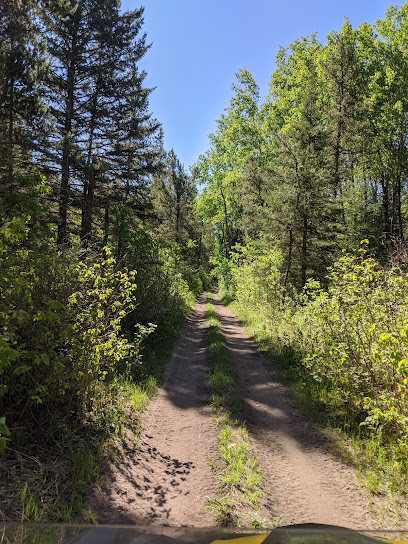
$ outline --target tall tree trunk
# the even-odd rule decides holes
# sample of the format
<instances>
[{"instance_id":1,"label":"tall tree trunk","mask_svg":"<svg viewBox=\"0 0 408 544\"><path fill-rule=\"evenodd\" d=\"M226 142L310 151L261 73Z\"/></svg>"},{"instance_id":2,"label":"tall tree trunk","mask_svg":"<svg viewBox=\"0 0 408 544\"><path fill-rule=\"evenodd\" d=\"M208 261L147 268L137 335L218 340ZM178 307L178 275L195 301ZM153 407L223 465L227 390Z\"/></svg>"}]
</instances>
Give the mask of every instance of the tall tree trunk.
<instances>
[{"instance_id":1,"label":"tall tree trunk","mask_svg":"<svg viewBox=\"0 0 408 544\"><path fill-rule=\"evenodd\" d=\"M294 239L293 234L293 226L292 224L289 230L289 244L288 253L287 264L284 279L284 285L285 291L287 286L292 263L292 255Z\"/></svg>"},{"instance_id":2,"label":"tall tree trunk","mask_svg":"<svg viewBox=\"0 0 408 544\"><path fill-rule=\"evenodd\" d=\"M92 120L89 140L87 162L85 170L85 176L83 188L83 197L81 223L81 245L86 248L89 244L92 225L93 201L94 193L96 184L95 169L95 164L96 160L92 157L93 147L94 125L94 121Z\"/></svg>"},{"instance_id":3,"label":"tall tree trunk","mask_svg":"<svg viewBox=\"0 0 408 544\"><path fill-rule=\"evenodd\" d=\"M284 287L286 291L286 289L292 264L292 256L294 241L293 228L293 224L296 217L299 206L300 198L300 191L298 190L296 198L296 202L293 216L293 220L290 226L289 231L289 240L288 257L284 280ZM296 173L298 176L298 165L296 161L295 166Z\"/></svg>"},{"instance_id":4,"label":"tall tree trunk","mask_svg":"<svg viewBox=\"0 0 408 544\"><path fill-rule=\"evenodd\" d=\"M397 192L397 216L398 228L399 232L398 234L400 239L404 240L403 225L402 211L401 208L402 201L401 179L403 175L404 169L405 142L405 134L403 131L400 138L398 152L398 169Z\"/></svg>"},{"instance_id":5,"label":"tall tree trunk","mask_svg":"<svg viewBox=\"0 0 408 544\"><path fill-rule=\"evenodd\" d=\"M382 172L380 181L382 190L382 200L383 216L385 236L388 241L390 237L390 232L389 209L389 186L387 178L384 172Z\"/></svg>"},{"instance_id":6,"label":"tall tree trunk","mask_svg":"<svg viewBox=\"0 0 408 544\"><path fill-rule=\"evenodd\" d=\"M338 121L337 128L334 155L334 177L333 196L336 200L337 197L339 186L340 185L339 180L339 170L340 154L341 132L341 123ZM341 112L341 106L340 109L339 115Z\"/></svg>"},{"instance_id":7,"label":"tall tree trunk","mask_svg":"<svg viewBox=\"0 0 408 544\"><path fill-rule=\"evenodd\" d=\"M403 226L403 222L401 204L401 183L400 179L398 179L396 185L396 213L397 217L396 220L398 227L398 237L402 240L404 239Z\"/></svg>"},{"instance_id":8,"label":"tall tree trunk","mask_svg":"<svg viewBox=\"0 0 408 544\"><path fill-rule=\"evenodd\" d=\"M14 182L14 79L12 76L9 87L10 91L9 114L8 138L8 180L9 190L13 190L12 189Z\"/></svg>"},{"instance_id":9,"label":"tall tree trunk","mask_svg":"<svg viewBox=\"0 0 408 544\"><path fill-rule=\"evenodd\" d=\"M93 205L94 195L96 184L95 166L94 161L89 167L89 178L86 187L87 189L85 194L84 192L84 198L82 218L81 227L81 243L84 247L88 247L90 240L92 224L92 219Z\"/></svg>"},{"instance_id":10,"label":"tall tree trunk","mask_svg":"<svg viewBox=\"0 0 408 544\"><path fill-rule=\"evenodd\" d=\"M107 204L105 208L104 219L104 232L103 245L104 247L108 245L109 231L109 225L110 221L109 212L109 208Z\"/></svg>"},{"instance_id":11,"label":"tall tree trunk","mask_svg":"<svg viewBox=\"0 0 408 544\"><path fill-rule=\"evenodd\" d=\"M226 258L228 258L230 253L230 235L229 230L228 217L226 199L222 188L220 184L220 192L223 202L224 213L225 221L225 250Z\"/></svg>"},{"instance_id":12,"label":"tall tree trunk","mask_svg":"<svg viewBox=\"0 0 408 544\"><path fill-rule=\"evenodd\" d=\"M129 184L127 182L125 192L124 201L121 208L119 218L117 236L118 236L117 241L117 261L123 256L124 252L124 245L125 223L126 216L125 213L125 208L127 204L129 196L130 190Z\"/></svg>"},{"instance_id":13,"label":"tall tree trunk","mask_svg":"<svg viewBox=\"0 0 408 544\"><path fill-rule=\"evenodd\" d=\"M125 224L125 215L123 211L121 211L119 219L118 227L117 240L117 244L116 257L118 261L123 255L124 239L123 241L124 236Z\"/></svg>"},{"instance_id":14,"label":"tall tree trunk","mask_svg":"<svg viewBox=\"0 0 408 544\"><path fill-rule=\"evenodd\" d=\"M202 227L200 230L198 249L197 254L197 268L199 269L201 264L201 260L202 244ZM203 227L203 221L200 226Z\"/></svg>"},{"instance_id":15,"label":"tall tree trunk","mask_svg":"<svg viewBox=\"0 0 408 544\"><path fill-rule=\"evenodd\" d=\"M302 245L302 250L301 273L301 278L302 286L303 288L306 283L307 258L307 249L308 227L308 218L304 216L303 220Z\"/></svg>"},{"instance_id":16,"label":"tall tree trunk","mask_svg":"<svg viewBox=\"0 0 408 544\"><path fill-rule=\"evenodd\" d=\"M395 226L396 222L396 218L397 196L397 180L393 176L392 185L391 205L390 224L390 235L393 236L396 234L396 230Z\"/></svg>"},{"instance_id":17,"label":"tall tree trunk","mask_svg":"<svg viewBox=\"0 0 408 544\"><path fill-rule=\"evenodd\" d=\"M59 219L57 245L62 246L67 243L67 218L69 194L69 176L70 164L71 142L72 121L74 106L74 91L75 69L75 64L73 59L71 59L68 71L67 88L67 98L65 114L64 135L63 146L61 179L59 203Z\"/></svg>"},{"instance_id":18,"label":"tall tree trunk","mask_svg":"<svg viewBox=\"0 0 408 544\"><path fill-rule=\"evenodd\" d=\"M177 193L176 210L176 228L175 239L176 243L179 243L180 237L180 198L178 194Z\"/></svg>"},{"instance_id":19,"label":"tall tree trunk","mask_svg":"<svg viewBox=\"0 0 408 544\"><path fill-rule=\"evenodd\" d=\"M74 98L76 70L77 28L81 15L81 9L77 8L73 22L74 28L71 42L70 57L67 72L67 80L66 85L67 93L65 113L62 158L62 165L58 215L59 221L57 239L57 245L61 247L67 244L68 240L67 231L67 219L69 196L70 160L71 151L72 123L74 112Z\"/></svg>"}]
</instances>

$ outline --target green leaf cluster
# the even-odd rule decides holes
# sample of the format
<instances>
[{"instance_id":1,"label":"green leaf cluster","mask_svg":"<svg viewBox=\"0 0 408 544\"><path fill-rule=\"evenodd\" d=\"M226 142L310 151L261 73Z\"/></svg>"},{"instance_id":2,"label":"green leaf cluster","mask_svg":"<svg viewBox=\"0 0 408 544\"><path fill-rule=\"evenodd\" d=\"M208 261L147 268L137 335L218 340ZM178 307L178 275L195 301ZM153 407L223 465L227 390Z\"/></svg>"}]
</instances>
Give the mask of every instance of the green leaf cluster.
<instances>
[{"instance_id":1,"label":"green leaf cluster","mask_svg":"<svg viewBox=\"0 0 408 544\"><path fill-rule=\"evenodd\" d=\"M307 374L333 391L342 410L356 414L362 426L366 426L388 439L393 436L408 443L408 284L408 275L396 269L384 269L373 258L364 256L364 250L358 255L343 255L330 269L328 290L323 290L311 284L309 292L312 296L312 301L299 310L301 338L304 353L303 364Z\"/></svg>"},{"instance_id":2,"label":"green leaf cluster","mask_svg":"<svg viewBox=\"0 0 408 544\"><path fill-rule=\"evenodd\" d=\"M140 347L142 342L154 329L153 325L143 326L134 324L132 331L125 331L122 326L123 319L135 306L136 272L118 268L108 248L103 257L90 262L82 261L74 250L61 253L45 242L38 244L30 236L29 231L22 220L14 219L1 229L0 287L2 294L0 301L0 411L14 422L36 418L41 420L54 410L61 418L70 413L80 413L84 408L91 409L96 389L100 383L112 384L118 372L132 375L135 367L141 364Z\"/></svg>"}]
</instances>

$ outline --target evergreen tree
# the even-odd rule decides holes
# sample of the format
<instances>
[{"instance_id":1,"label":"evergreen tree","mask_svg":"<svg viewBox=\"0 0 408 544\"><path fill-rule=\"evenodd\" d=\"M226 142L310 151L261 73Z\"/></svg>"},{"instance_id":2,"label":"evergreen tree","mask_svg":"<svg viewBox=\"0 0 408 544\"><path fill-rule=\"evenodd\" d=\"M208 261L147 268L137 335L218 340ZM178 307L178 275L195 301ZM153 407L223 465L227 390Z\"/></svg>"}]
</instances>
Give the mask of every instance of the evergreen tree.
<instances>
[{"instance_id":1,"label":"evergreen tree","mask_svg":"<svg viewBox=\"0 0 408 544\"><path fill-rule=\"evenodd\" d=\"M95 196L98 208L105 207L105 231L109 229L109 202L114 202L119 216L116 230L118 238L118 255L122 252L121 246L125 227L126 216L130 210L141 220L147 207L149 178L156 168L157 159L161 146L161 135L158 121L152 120L148 108L148 98L151 90L144 87L145 73L138 70L138 63L147 51L146 36L138 37L143 21L143 8L121 15L115 1L105 0L105 6L95 2L90 14L94 36L93 50L97 60L90 73L91 83L88 93L85 130L86 144L83 155L83 197L81 231L81 242L86 245L91 233Z\"/></svg>"},{"instance_id":2,"label":"evergreen tree","mask_svg":"<svg viewBox=\"0 0 408 544\"><path fill-rule=\"evenodd\" d=\"M347 19L341 30L330 34L328 38L328 42L322 53L323 82L327 90L324 106L324 114L329 136L329 152L332 156L331 177L331 197L337 200L341 209L341 219L343 230L338 237L338 244L342 247L351 249L357 246L362 239L381 240L381 220L379 212L378 184L371 177L369 169L369 158L372 146L367 119L367 92L368 80L365 68L366 51L359 42L359 32L353 29ZM372 249L380 249L374 242Z\"/></svg>"},{"instance_id":3,"label":"evergreen tree","mask_svg":"<svg viewBox=\"0 0 408 544\"><path fill-rule=\"evenodd\" d=\"M111 149L107 155L113 200L115 204L116 220L115 230L117 239L117 254L122 254L125 236L129 226L129 219L141 221L151 209L149 202L149 186L151 177L158 169L162 143L162 135L158 121L152 117L148 110L150 89L144 87L146 72L139 72L138 63L147 51L146 35L136 39L143 22L143 9L124 14L118 32L123 39L117 65L116 89L112 109L112 116L109 133L109 138Z\"/></svg>"},{"instance_id":4,"label":"evergreen tree","mask_svg":"<svg viewBox=\"0 0 408 544\"><path fill-rule=\"evenodd\" d=\"M47 69L44 53L44 44L39 33L36 3L32 1L6 0L0 4L0 186L1 196L8 211L21 201L22 194L35 182L36 177L32 175L40 160L40 153L43 148L43 141L46 134L46 111L42 96L42 84Z\"/></svg>"},{"instance_id":5,"label":"evergreen tree","mask_svg":"<svg viewBox=\"0 0 408 544\"><path fill-rule=\"evenodd\" d=\"M407 119L408 105L407 90L408 63L407 50L408 28L408 4L404 4L401 8L391 7L387 10L385 19L377 21L375 27L370 29L366 24L361 29L361 39L366 49L366 68L369 78L367 97L368 113L368 126L370 138L373 145L371 156L371 173L379 180L383 217L383 231L387 242L394 238L404 239L402 203L406 189L407 169Z\"/></svg>"},{"instance_id":6,"label":"evergreen tree","mask_svg":"<svg viewBox=\"0 0 408 544\"><path fill-rule=\"evenodd\" d=\"M85 0L50 0L44 3L42 13L51 65L48 99L51 111L55 121L55 132L51 147L51 159L55 170L60 179L59 185L58 224L57 245L62 246L68 243L68 211L70 192L73 187L74 176L77 172L76 165L78 138L83 120L82 116L85 102L85 90L89 80L89 71L94 59L90 55L88 44L92 39L92 33L89 23L89 2Z\"/></svg>"},{"instance_id":7,"label":"evergreen tree","mask_svg":"<svg viewBox=\"0 0 408 544\"><path fill-rule=\"evenodd\" d=\"M43 20L48 33L48 46L52 61L52 76L49 82L51 109L55 119L57 130L53 144L52 162L60 177L57 245L68 243L68 211L70 202L81 208L81 225L78 233L84 247L89 244L95 211L104 208L104 242L106 242L112 215L116 214L117 256L122 254L127 217L135 213L141 215L147 197L149 176L154 172L157 155L157 136L159 125L148 112L148 97L151 90L144 87L145 73L138 70L138 63L147 50L146 35L138 37L143 23L143 8L121 15L117 0L52 0L44 5Z\"/></svg>"},{"instance_id":8,"label":"evergreen tree","mask_svg":"<svg viewBox=\"0 0 408 544\"><path fill-rule=\"evenodd\" d=\"M194 230L193 205L196 195L196 190L191 178L186 173L183 168L173 149L168 153L164 155L164 167L162 173L157 176L153 185L154 207L159 220L158 233L171 247L175 244L179 245L191 238Z\"/></svg>"}]
</instances>

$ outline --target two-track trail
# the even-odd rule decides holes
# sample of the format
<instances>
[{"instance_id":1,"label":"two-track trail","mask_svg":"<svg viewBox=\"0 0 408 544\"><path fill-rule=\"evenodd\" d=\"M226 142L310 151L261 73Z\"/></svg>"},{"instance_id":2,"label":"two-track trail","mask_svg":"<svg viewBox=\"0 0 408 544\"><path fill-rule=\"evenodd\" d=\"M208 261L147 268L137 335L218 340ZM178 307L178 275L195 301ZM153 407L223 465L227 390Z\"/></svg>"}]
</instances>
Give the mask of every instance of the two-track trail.
<instances>
[{"instance_id":1,"label":"two-track trail","mask_svg":"<svg viewBox=\"0 0 408 544\"><path fill-rule=\"evenodd\" d=\"M208 371L206 348L205 320L206 316L205 295L201 295L182 332L166 370L164 384L150 404L142 422L143 428L136 447L131 445L112 465L102 486L92 489L87 504L97 516L100 523L129 523L142 525L209 526L214 524L210 512L205 509L208 497L214 497L217 485L216 478L210 467L209 458L217 457L217 427L207 403L209 392L207 386ZM246 420L253 449L262 467L264 478L262 486L265 493L259 506L259 513L270 525L278 518L285 524L312 522L364 529L375 528L369 514L367 500L358 493L350 469L334 458L311 424L302 417L291 403L282 385L273 379L262 357L247 337L243 328L229 310L214 296L214 304L225 336L231 364L244 400L241 418Z\"/></svg>"},{"instance_id":2,"label":"two-track trail","mask_svg":"<svg viewBox=\"0 0 408 544\"><path fill-rule=\"evenodd\" d=\"M283 386L273 379L262 356L256 349L231 311L222 304L217 296L213 296L215 308L224 334L231 364L243 397L243 407L240 415L246 421L253 448L263 469L264 480L263 486L269 497L263 506L270 515L279 517L282 525L310 522L341 526L353 529L374 529L374 523L369 513L368 500L360 494L352 471L334 457L314 428L298 411L291 402Z\"/></svg>"},{"instance_id":3,"label":"two-track trail","mask_svg":"<svg viewBox=\"0 0 408 544\"><path fill-rule=\"evenodd\" d=\"M180 338L166 369L164 383L152 401L143 421L143 430L138 441L139 446L112 467L103 486L93 490L87 504L98 517L98 523L127 523L143 525L209 526L213 524L211 515L205 508L208 496L214 495L215 485L208 457L215 457L217 449L217 427L210 415L211 411L208 404L205 321L206 317L205 295L201 295L181 333Z\"/></svg>"}]
</instances>

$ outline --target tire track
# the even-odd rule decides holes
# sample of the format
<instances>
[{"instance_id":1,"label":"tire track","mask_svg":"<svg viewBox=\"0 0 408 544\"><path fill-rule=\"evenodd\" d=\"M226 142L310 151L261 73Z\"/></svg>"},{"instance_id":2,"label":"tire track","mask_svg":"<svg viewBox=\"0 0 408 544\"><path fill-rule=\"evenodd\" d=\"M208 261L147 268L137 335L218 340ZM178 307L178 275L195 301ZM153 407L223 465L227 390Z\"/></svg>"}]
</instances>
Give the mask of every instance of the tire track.
<instances>
[{"instance_id":1,"label":"tire track","mask_svg":"<svg viewBox=\"0 0 408 544\"><path fill-rule=\"evenodd\" d=\"M111 468L104 485L93 490L88 501L87 508L91 507L101 523L136 523L140 525L207 526L213 525L211 514L205 508L208 496L213 496L215 489L214 479L208 458L217 455L218 442L216 425L210 417L211 411L206 403L208 398L207 378L205 321L206 317L205 294L202 294L181 333L181 337L166 369L164 385L151 402L143 424L144 429L139 438L137 448L132 448Z\"/></svg>"},{"instance_id":2,"label":"tire track","mask_svg":"<svg viewBox=\"0 0 408 544\"><path fill-rule=\"evenodd\" d=\"M246 420L254 451L263 468L264 479L263 486L268 495L263 506L263 516L269 521L279 518L283 525L309 522L336 525L353 529L372 529L377 528L370 515L368 500L358 492L358 487L351 469L336 459L311 424L295 409L282 385L273 379L262 356L258 352L231 311L222 304L217 296L212 297L226 342L232 367L237 376L237 381L244 399L241 416Z\"/></svg>"}]
</instances>

